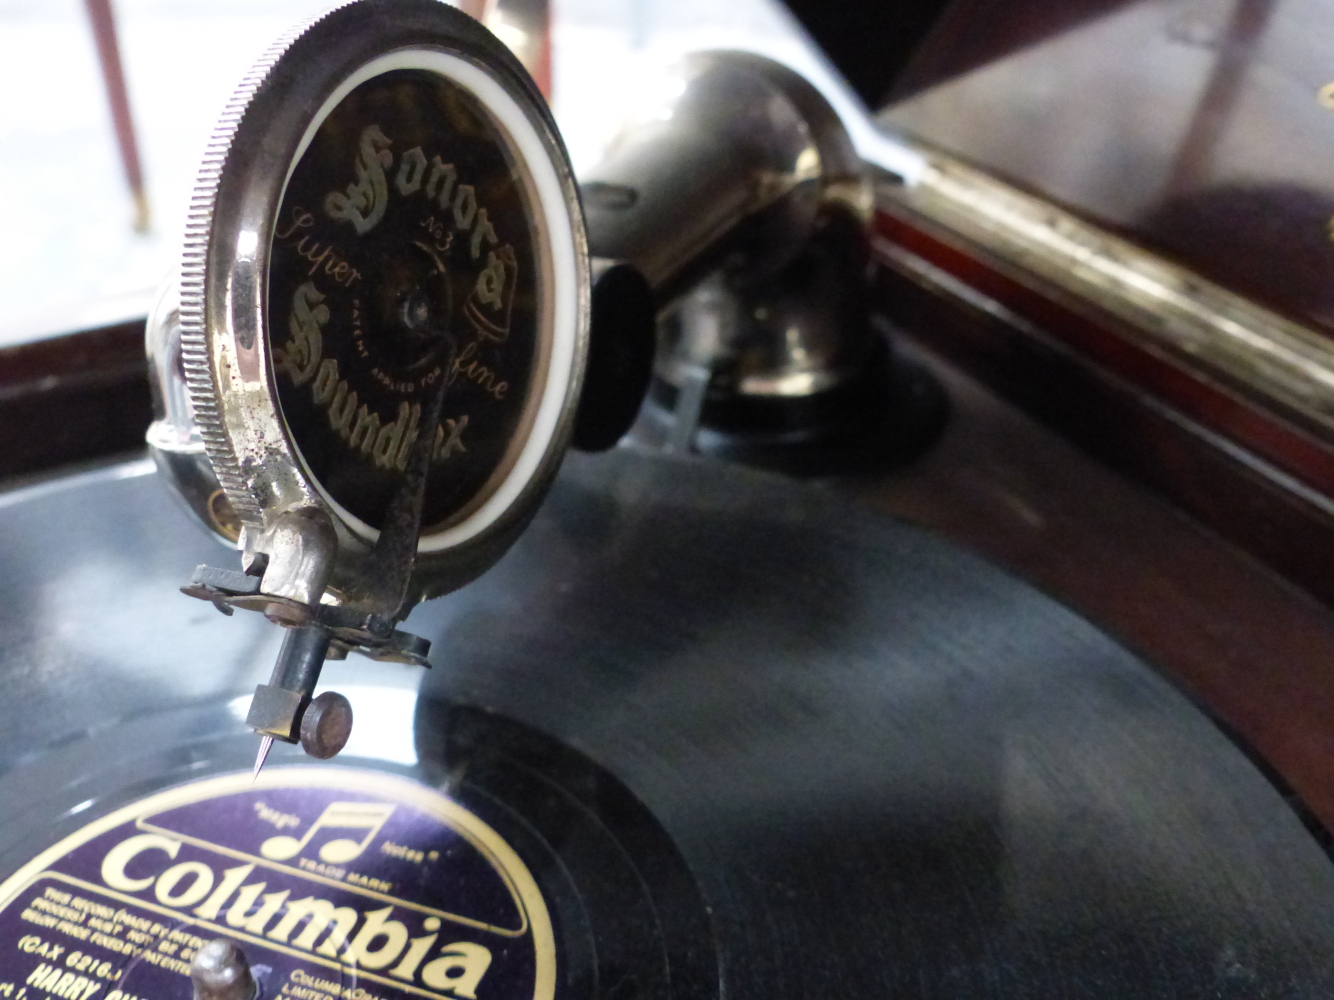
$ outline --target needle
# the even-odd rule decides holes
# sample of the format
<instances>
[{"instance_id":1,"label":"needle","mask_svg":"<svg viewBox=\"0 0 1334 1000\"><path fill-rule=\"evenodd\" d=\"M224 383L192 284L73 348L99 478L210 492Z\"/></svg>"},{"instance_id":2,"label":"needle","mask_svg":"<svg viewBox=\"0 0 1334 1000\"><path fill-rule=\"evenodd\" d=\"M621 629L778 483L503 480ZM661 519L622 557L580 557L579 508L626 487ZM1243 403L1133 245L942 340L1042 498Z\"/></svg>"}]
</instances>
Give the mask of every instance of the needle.
<instances>
[{"instance_id":1,"label":"needle","mask_svg":"<svg viewBox=\"0 0 1334 1000\"><path fill-rule=\"evenodd\" d=\"M260 747L256 759L252 776L252 782L257 778L266 760L274 741L272 736L265 735L261 739Z\"/></svg>"}]
</instances>

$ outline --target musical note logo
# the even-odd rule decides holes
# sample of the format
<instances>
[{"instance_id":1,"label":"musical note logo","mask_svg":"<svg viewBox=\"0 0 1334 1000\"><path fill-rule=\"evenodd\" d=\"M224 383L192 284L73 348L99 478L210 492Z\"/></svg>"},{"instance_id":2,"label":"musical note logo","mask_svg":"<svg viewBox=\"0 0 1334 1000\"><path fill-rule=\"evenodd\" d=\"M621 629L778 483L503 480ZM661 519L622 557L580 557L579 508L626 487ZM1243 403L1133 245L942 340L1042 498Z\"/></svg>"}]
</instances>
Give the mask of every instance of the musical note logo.
<instances>
[{"instance_id":1,"label":"musical note logo","mask_svg":"<svg viewBox=\"0 0 1334 1000\"><path fill-rule=\"evenodd\" d=\"M335 802L329 804L320 816L299 840L293 836L280 835L269 838L260 846L260 852L265 858L278 861L290 860L302 851L319 830L367 830L362 839L342 838L330 840L319 849L319 856L322 861L332 864L344 864L358 858L394 812L395 804L347 802Z\"/></svg>"}]
</instances>

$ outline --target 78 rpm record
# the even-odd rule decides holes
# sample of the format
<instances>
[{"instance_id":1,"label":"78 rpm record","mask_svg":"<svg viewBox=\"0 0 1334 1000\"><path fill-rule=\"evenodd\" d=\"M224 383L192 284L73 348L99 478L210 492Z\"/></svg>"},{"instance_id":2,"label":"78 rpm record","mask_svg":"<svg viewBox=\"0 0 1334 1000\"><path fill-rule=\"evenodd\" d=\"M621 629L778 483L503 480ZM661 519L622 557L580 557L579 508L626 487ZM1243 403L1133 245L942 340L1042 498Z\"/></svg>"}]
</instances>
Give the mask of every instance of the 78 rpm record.
<instances>
[{"instance_id":1,"label":"78 rpm record","mask_svg":"<svg viewBox=\"0 0 1334 1000\"><path fill-rule=\"evenodd\" d=\"M302 1000L523 997L1317 997L1334 989L1334 867L1282 794L1200 711L1130 653L1051 600L930 534L847 507L817 490L749 471L620 450L599 458L571 456L531 528L496 568L466 590L416 609L408 625L434 642L431 672L352 660L329 666L325 682L350 697L358 718L347 752L323 766L281 747L255 785L245 772L255 746L239 720L280 636L256 615L229 619L175 592L185 567L216 552L143 465L129 466L11 495L0 508L7 699L0 709L0 994L11 1000L187 1000L182 954L224 935L246 950L263 998Z\"/></svg>"}]
</instances>

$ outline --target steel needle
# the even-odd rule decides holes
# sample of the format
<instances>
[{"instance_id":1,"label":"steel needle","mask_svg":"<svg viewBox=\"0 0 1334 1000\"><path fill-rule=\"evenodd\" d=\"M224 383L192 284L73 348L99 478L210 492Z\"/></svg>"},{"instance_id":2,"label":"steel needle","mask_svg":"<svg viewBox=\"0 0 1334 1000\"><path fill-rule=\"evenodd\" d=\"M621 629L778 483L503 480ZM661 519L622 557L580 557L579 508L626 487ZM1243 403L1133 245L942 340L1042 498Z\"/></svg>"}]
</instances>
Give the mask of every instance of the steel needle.
<instances>
[{"instance_id":1,"label":"steel needle","mask_svg":"<svg viewBox=\"0 0 1334 1000\"><path fill-rule=\"evenodd\" d=\"M274 741L272 736L266 735L262 737L252 776L252 781L257 778L266 760Z\"/></svg>"}]
</instances>

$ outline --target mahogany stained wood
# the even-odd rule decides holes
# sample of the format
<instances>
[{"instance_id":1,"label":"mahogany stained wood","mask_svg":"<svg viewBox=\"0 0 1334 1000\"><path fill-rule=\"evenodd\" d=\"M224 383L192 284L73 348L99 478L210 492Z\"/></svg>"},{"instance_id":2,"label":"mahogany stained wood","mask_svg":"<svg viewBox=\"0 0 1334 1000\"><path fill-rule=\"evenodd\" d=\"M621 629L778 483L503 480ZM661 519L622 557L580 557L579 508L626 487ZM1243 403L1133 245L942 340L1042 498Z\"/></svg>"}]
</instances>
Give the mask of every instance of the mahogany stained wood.
<instances>
[{"instance_id":1,"label":"mahogany stained wood","mask_svg":"<svg viewBox=\"0 0 1334 1000\"><path fill-rule=\"evenodd\" d=\"M1071 210L1276 311L1334 336L1334 244L1330 238L1334 205L1334 67L1328 43L1334 0L1142 0L1068 5L1097 15L1066 21L1062 32L1045 30L1055 0L957 0L900 81L899 99L880 116L883 122Z\"/></svg>"},{"instance_id":2,"label":"mahogany stained wood","mask_svg":"<svg viewBox=\"0 0 1334 1000\"><path fill-rule=\"evenodd\" d=\"M144 448L144 433L152 418L145 357L143 321L134 321L0 349L0 477L27 474Z\"/></svg>"},{"instance_id":3,"label":"mahogany stained wood","mask_svg":"<svg viewBox=\"0 0 1334 1000\"><path fill-rule=\"evenodd\" d=\"M1164 402L1182 414L1215 431L1323 494L1334 499L1334 447L1281 413L1248 400L1244 394L1140 344L1123 323L1090 303L1076 302L1039 280L950 238L922 220L903 214L887 204L876 214L875 229L883 238L905 249L1044 330L1047 334Z\"/></svg>"}]
</instances>

